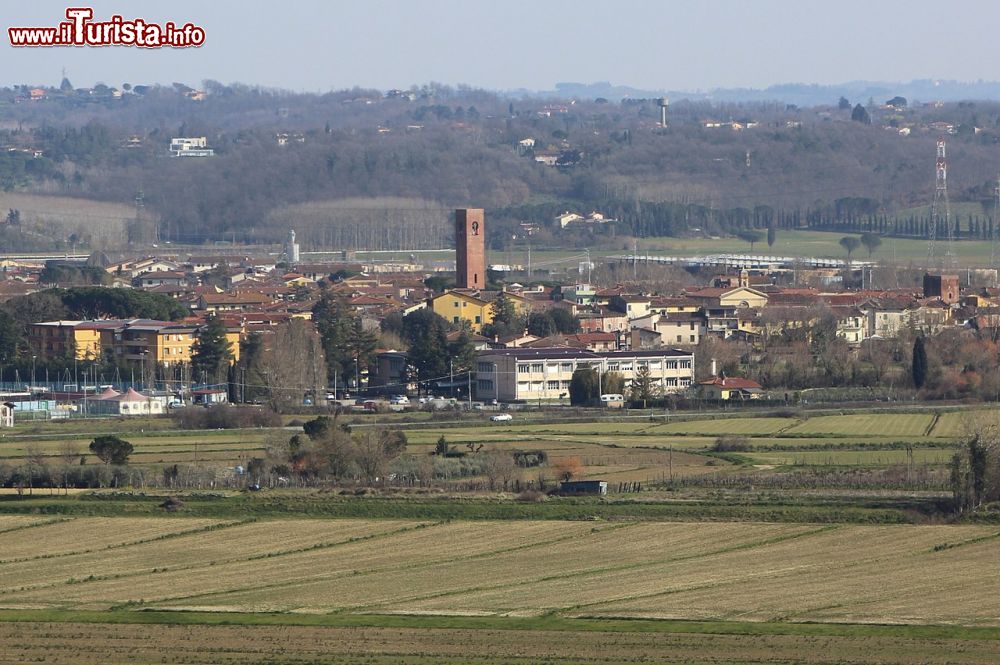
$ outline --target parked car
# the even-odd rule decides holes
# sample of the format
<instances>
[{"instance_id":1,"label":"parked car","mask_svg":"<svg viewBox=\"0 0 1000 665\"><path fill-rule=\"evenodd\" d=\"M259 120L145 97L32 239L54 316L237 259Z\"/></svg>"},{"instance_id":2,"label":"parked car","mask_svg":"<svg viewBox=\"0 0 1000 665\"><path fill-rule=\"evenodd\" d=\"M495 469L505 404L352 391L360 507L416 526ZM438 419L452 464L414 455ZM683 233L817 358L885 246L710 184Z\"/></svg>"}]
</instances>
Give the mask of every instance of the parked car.
<instances>
[{"instance_id":1,"label":"parked car","mask_svg":"<svg viewBox=\"0 0 1000 665\"><path fill-rule=\"evenodd\" d=\"M390 402L391 404L400 405L407 405L410 403L408 397L405 395L396 395L391 397Z\"/></svg>"},{"instance_id":2,"label":"parked car","mask_svg":"<svg viewBox=\"0 0 1000 665\"><path fill-rule=\"evenodd\" d=\"M510 421L514 418L511 414L507 413L503 413L492 416L490 419L493 422L501 422Z\"/></svg>"}]
</instances>

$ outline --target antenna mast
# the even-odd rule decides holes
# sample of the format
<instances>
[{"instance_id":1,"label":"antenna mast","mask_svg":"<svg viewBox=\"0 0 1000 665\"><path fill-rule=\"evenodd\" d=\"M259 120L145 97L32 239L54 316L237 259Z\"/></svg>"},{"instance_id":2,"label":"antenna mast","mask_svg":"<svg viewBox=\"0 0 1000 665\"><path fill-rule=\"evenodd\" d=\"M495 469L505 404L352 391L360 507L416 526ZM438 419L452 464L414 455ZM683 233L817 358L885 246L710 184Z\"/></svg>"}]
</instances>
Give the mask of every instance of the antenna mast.
<instances>
[{"instance_id":1,"label":"antenna mast","mask_svg":"<svg viewBox=\"0 0 1000 665\"><path fill-rule=\"evenodd\" d=\"M928 269L935 259L937 237L942 234L946 239L947 244L945 256L950 267L954 267L957 263L954 247L954 230L951 224L950 215L950 206L947 188L947 176L946 145L944 139L938 139L936 146L935 189L931 210L928 233Z\"/></svg>"}]
</instances>

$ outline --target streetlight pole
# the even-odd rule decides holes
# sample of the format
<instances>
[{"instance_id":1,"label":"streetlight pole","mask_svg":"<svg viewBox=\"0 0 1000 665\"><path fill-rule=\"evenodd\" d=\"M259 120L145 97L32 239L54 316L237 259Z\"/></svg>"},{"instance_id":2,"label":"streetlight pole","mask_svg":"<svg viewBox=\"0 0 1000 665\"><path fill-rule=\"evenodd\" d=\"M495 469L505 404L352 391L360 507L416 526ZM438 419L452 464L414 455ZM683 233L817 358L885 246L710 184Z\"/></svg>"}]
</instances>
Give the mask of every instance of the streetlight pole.
<instances>
[{"instance_id":1,"label":"streetlight pole","mask_svg":"<svg viewBox=\"0 0 1000 665\"><path fill-rule=\"evenodd\" d=\"M450 396L454 398L454 369L453 364L454 358L449 357L450 373L450 379L449 384Z\"/></svg>"},{"instance_id":2,"label":"streetlight pole","mask_svg":"<svg viewBox=\"0 0 1000 665\"><path fill-rule=\"evenodd\" d=\"M493 374L495 389L495 400L496 404L499 404L499 378L498 365L495 361L493 364Z\"/></svg>"},{"instance_id":3,"label":"streetlight pole","mask_svg":"<svg viewBox=\"0 0 1000 665\"><path fill-rule=\"evenodd\" d=\"M32 355L32 369L31 386L31 390L32 396L34 393L34 388L36 381L36 355Z\"/></svg>"}]
</instances>

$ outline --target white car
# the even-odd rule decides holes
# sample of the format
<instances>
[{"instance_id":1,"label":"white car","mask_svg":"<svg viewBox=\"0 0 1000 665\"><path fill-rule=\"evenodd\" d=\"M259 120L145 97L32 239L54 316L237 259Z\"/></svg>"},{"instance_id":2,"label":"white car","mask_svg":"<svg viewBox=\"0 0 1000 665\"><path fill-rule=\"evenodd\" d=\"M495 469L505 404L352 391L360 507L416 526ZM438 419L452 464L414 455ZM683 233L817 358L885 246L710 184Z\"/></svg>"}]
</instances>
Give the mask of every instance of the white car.
<instances>
[{"instance_id":1,"label":"white car","mask_svg":"<svg viewBox=\"0 0 1000 665\"><path fill-rule=\"evenodd\" d=\"M511 421L513 418L511 414L507 413L497 414L498 415L491 416L490 420L493 422L502 422Z\"/></svg>"}]
</instances>

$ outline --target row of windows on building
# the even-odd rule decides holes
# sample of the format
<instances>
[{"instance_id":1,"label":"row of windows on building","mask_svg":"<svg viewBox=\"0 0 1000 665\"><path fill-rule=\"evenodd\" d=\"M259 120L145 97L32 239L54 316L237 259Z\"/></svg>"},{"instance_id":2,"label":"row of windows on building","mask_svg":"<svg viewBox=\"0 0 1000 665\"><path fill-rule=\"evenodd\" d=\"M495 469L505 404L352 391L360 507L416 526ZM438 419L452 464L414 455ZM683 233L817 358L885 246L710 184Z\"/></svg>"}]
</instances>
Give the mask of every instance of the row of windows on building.
<instances>
[{"instance_id":1,"label":"row of windows on building","mask_svg":"<svg viewBox=\"0 0 1000 665\"><path fill-rule=\"evenodd\" d=\"M519 393L530 391L538 392L543 390L554 391L567 391L571 385L569 380L549 380L547 381L518 381L517 386ZM652 385L666 388L689 387L692 379L688 378L667 377L669 378L652 379ZM487 393L494 390L494 382L489 379L479 379L476 384L480 394ZM627 389L631 386L632 380L625 380L624 384Z\"/></svg>"},{"instance_id":2,"label":"row of windows on building","mask_svg":"<svg viewBox=\"0 0 1000 665\"><path fill-rule=\"evenodd\" d=\"M666 370L691 369L691 359L683 359L681 360L669 360L665 361L657 360L642 360L623 362L608 362L605 371L622 372L629 372L642 367L647 367L651 370L659 370L664 369L664 364ZM574 363L518 363L517 370L518 374L541 373L574 372ZM477 370L484 372L491 372L494 364L480 362ZM594 369L599 368L599 364L595 364Z\"/></svg>"},{"instance_id":3,"label":"row of windows on building","mask_svg":"<svg viewBox=\"0 0 1000 665\"><path fill-rule=\"evenodd\" d=\"M641 360L622 362L607 362L605 371L616 371L629 372L641 367L647 367L651 370L659 370L664 369L669 370L690 369L693 363L689 358L679 360ZM574 363L570 362L561 363L518 363L517 370L518 374L539 373L574 372ZM493 372L494 363L488 362L479 362L476 369L481 372ZM595 369L600 369L600 363L589 364L583 363L579 367L591 367Z\"/></svg>"}]
</instances>

